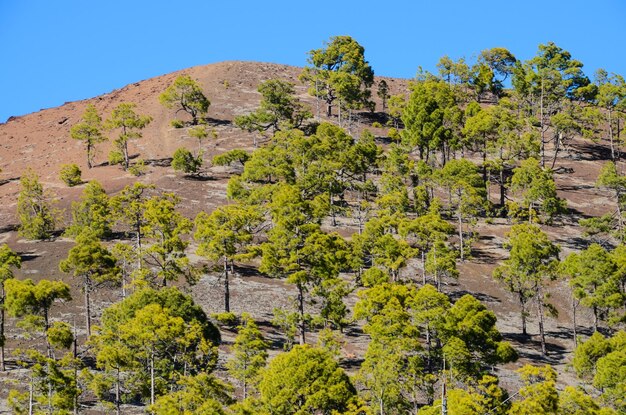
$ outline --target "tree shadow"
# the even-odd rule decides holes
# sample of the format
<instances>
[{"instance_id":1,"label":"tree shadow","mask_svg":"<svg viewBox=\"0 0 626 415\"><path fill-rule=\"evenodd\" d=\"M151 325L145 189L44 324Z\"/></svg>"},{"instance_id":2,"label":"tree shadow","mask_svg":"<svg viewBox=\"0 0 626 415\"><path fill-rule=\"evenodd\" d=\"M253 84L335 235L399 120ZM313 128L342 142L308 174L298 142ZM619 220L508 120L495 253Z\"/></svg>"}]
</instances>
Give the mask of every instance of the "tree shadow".
<instances>
[{"instance_id":1,"label":"tree shadow","mask_svg":"<svg viewBox=\"0 0 626 415\"><path fill-rule=\"evenodd\" d=\"M501 256L493 254L484 250L480 248L472 248L472 255L471 262L481 264L494 264L503 259Z\"/></svg>"},{"instance_id":2,"label":"tree shadow","mask_svg":"<svg viewBox=\"0 0 626 415\"><path fill-rule=\"evenodd\" d=\"M250 277L259 276L259 272L258 271L255 267L246 265L235 265L234 267L235 273L242 277Z\"/></svg>"},{"instance_id":3,"label":"tree shadow","mask_svg":"<svg viewBox=\"0 0 626 415\"><path fill-rule=\"evenodd\" d=\"M448 295L451 299L455 301L467 294L471 295L477 299L482 302L501 303L501 300L498 298L487 294L467 291L468 290L459 290L448 293Z\"/></svg>"},{"instance_id":4,"label":"tree shadow","mask_svg":"<svg viewBox=\"0 0 626 415\"><path fill-rule=\"evenodd\" d=\"M201 182L213 181L217 181L220 179L212 175L208 175L190 174L186 174L182 177L187 180Z\"/></svg>"},{"instance_id":5,"label":"tree shadow","mask_svg":"<svg viewBox=\"0 0 626 415\"><path fill-rule=\"evenodd\" d=\"M215 126L220 126L231 125L233 121L229 120L212 118L213 117L205 117L204 120L205 121L210 125Z\"/></svg>"},{"instance_id":6,"label":"tree shadow","mask_svg":"<svg viewBox=\"0 0 626 415\"><path fill-rule=\"evenodd\" d=\"M7 224L0 227L0 233L5 233L17 231L19 227L19 225L15 224Z\"/></svg>"},{"instance_id":7,"label":"tree shadow","mask_svg":"<svg viewBox=\"0 0 626 415\"><path fill-rule=\"evenodd\" d=\"M165 157L167 158L155 159L149 159L145 161L148 165L160 167L170 167L173 159L170 157Z\"/></svg>"},{"instance_id":8,"label":"tree shadow","mask_svg":"<svg viewBox=\"0 0 626 415\"><path fill-rule=\"evenodd\" d=\"M522 345L530 350L522 350L518 347L516 347L520 358L524 358L536 362L555 364L562 362L567 357L568 351L565 347L550 342L549 339L546 339L546 350L547 354L544 356L541 352L541 344L540 340L534 338L530 335L526 335L519 333L511 333L501 332L503 339L512 343L515 348L516 345ZM546 337L556 337L551 335L552 332L546 332Z\"/></svg>"},{"instance_id":9,"label":"tree shadow","mask_svg":"<svg viewBox=\"0 0 626 415\"><path fill-rule=\"evenodd\" d=\"M565 246L571 249L578 250L582 250L588 248L592 242L589 238L585 238L577 236L573 237L555 239L555 242L562 246Z\"/></svg>"},{"instance_id":10,"label":"tree shadow","mask_svg":"<svg viewBox=\"0 0 626 415\"><path fill-rule=\"evenodd\" d=\"M611 160L611 153L610 148L604 145L596 143L590 142L585 142L583 143L577 143L572 145L572 148L576 150L575 154L569 157L574 160L583 160L588 161L607 160Z\"/></svg>"},{"instance_id":11,"label":"tree shadow","mask_svg":"<svg viewBox=\"0 0 626 415\"><path fill-rule=\"evenodd\" d=\"M364 361L364 359L359 357L354 356L356 357L344 357L340 358L339 364L341 368L348 369L359 369L362 365Z\"/></svg>"},{"instance_id":12,"label":"tree shadow","mask_svg":"<svg viewBox=\"0 0 626 415\"><path fill-rule=\"evenodd\" d=\"M384 112L376 112L366 111L364 112L360 112L356 114L357 121L363 123L367 123L372 124L370 123L378 122L384 126L387 122L389 118L388 114Z\"/></svg>"},{"instance_id":13,"label":"tree shadow","mask_svg":"<svg viewBox=\"0 0 626 415\"><path fill-rule=\"evenodd\" d=\"M22 263L31 261L36 259L40 257L42 255L37 254L33 251L21 251L16 253L19 255L21 259Z\"/></svg>"},{"instance_id":14,"label":"tree shadow","mask_svg":"<svg viewBox=\"0 0 626 415\"><path fill-rule=\"evenodd\" d=\"M14 177L6 179L0 180L0 186L7 184L14 181L17 181L21 179L21 177L17 176L19 177Z\"/></svg>"}]
</instances>

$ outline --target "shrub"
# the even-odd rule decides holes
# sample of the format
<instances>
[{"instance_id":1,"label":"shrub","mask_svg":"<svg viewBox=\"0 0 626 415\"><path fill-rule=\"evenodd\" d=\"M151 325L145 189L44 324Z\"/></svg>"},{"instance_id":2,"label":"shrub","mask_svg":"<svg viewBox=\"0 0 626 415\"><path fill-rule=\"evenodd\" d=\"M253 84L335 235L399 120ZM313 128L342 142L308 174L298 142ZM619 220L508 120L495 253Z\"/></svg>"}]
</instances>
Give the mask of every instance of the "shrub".
<instances>
[{"instance_id":1,"label":"shrub","mask_svg":"<svg viewBox=\"0 0 626 415\"><path fill-rule=\"evenodd\" d=\"M133 175L137 177L142 175L145 174L146 170L146 165L144 160L142 159L138 159L133 165L129 167L128 171Z\"/></svg>"},{"instance_id":2,"label":"shrub","mask_svg":"<svg viewBox=\"0 0 626 415\"><path fill-rule=\"evenodd\" d=\"M61 167L60 174L60 178L67 186L72 187L78 185L82 183L81 174L82 173L79 167L75 164L66 164Z\"/></svg>"},{"instance_id":3,"label":"shrub","mask_svg":"<svg viewBox=\"0 0 626 415\"><path fill-rule=\"evenodd\" d=\"M183 147L181 147L175 151L172 162L172 166L175 170L193 174L197 173L200 168L202 164L202 153L196 158L190 151Z\"/></svg>"},{"instance_id":4,"label":"shrub","mask_svg":"<svg viewBox=\"0 0 626 415\"><path fill-rule=\"evenodd\" d=\"M224 312L220 313L214 313L210 316L217 321L220 325L230 327L235 327L239 324L239 320L237 316L232 312Z\"/></svg>"},{"instance_id":5,"label":"shrub","mask_svg":"<svg viewBox=\"0 0 626 415\"><path fill-rule=\"evenodd\" d=\"M400 141L401 137L401 135L399 131L395 128L390 128L388 132L388 138L394 141Z\"/></svg>"},{"instance_id":6,"label":"shrub","mask_svg":"<svg viewBox=\"0 0 626 415\"><path fill-rule=\"evenodd\" d=\"M381 128L383 127L381 123L376 121L377 122L373 122L372 125L373 128Z\"/></svg>"},{"instance_id":7,"label":"shrub","mask_svg":"<svg viewBox=\"0 0 626 415\"><path fill-rule=\"evenodd\" d=\"M185 127L184 126L184 122L181 120L177 119L173 119L170 123L170 124L173 128L177 128L177 129Z\"/></svg>"},{"instance_id":8,"label":"shrub","mask_svg":"<svg viewBox=\"0 0 626 415\"><path fill-rule=\"evenodd\" d=\"M120 164L124 162L124 156L122 152L118 150L113 150L109 152L108 159L109 165L115 165Z\"/></svg>"}]
</instances>

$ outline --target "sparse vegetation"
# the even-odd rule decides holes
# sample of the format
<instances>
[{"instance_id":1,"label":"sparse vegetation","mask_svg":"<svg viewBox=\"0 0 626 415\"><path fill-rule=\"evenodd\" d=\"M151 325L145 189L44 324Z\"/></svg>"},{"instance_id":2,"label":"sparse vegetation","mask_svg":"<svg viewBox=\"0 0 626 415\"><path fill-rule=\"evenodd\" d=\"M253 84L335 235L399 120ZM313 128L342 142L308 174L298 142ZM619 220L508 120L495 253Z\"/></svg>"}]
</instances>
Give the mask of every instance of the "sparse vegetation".
<instances>
[{"instance_id":1,"label":"sparse vegetation","mask_svg":"<svg viewBox=\"0 0 626 415\"><path fill-rule=\"evenodd\" d=\"M187 174L196 174L199 170L203 162L202 153L197 157L193 155L190 151L183 147L181 147L175 151L172 161L172 167L174 170L181 171Z\"/></svg>"},{"instance_id":2,"label":"sparse vegetation","mask_svg":"<svg viewBox=\"0 0 626 415\"><path fill-rule=\"evenodd\" d=\"M138 115L136 104L111 100L112 114L103 124L117 135L109 160L137 176L145 174L147 162L129 153L128 141L150 135L150 143L136 141L142 157L150 157L150 173L139 180L108 166L94 171L112 194L94 180L71 205L71 221L59 241L30 243L12 236L10 218L0 248L0 367L10 361L3 379L12 386L6 403L13 413L52 413L107 412L147 411L156 414L436 414L491 415L548 414L625 415L623 370L626 318L626 250L624 239L623 111L626 101L622 77L601 71L594 83L584 73L582 63L553 43L541 45L535 57L522 62L504 48L486 49L473 60L441 58L436 75L419 70L413 81L378 81L374 98L370 90L375 80L362 46L349 36L338 36L309 53L309 66L301 75L313 97L328 106L315 123L293 80L293 68L256 73L261 100L255 110L246 114L234 99L207 119L209 104L197 80L181 75L158 99L169 108L186 112L187 121L159 119ZM62 222L35 171L23 172L17 202L18 234L28 239L49 239ZM95 144L102 140L100 118L92 105L68 134L87 145L87 166L92 167ZM225 82L218 72L209 87L220 89L219 105L251 87L247 79ZM267 141L254 151L244 147L251 134L263 133ZM78 165L64 167L66 183L81 183ZM215 166L231 166L199 175L205 154ZM76 191L60 188L59 204L66 207ZM60 271L74 277L64 282L46 279ZM375 137L367 127L387 129L387 137ZM187 139L197 144L168 155ZM83 300L71 299L70 292L81 290ZM220 134L215 150L205 143ZM170 168L196 177L175 176ZM570 359L572 371L561 377Z\"/></svg>"},{"instance_id":3,"label":"sparse vegetation","mask_svg":"<svg viewBox=\"0 0 626 415\"><path fill-rule=\"evenodd\" d=\"M199 118L205 116L210 105L210 101L206 98L199 84L190 77L186 75L180 75L159 97L159 101L168 108L176 108L177 112L182 111L187 112L192 118L192 124L197 125Z\"/></svg>"},{"instance_id":4,"label":"sparse vegetation","mask_svg":"<svg viewBox=\"0 0 626 415\"><path fill-rule=\"evenodd\" d=\"M29 169L24 174L20 180L21 189L17 201L17 211L20 222L19 231L20 235L28 239L47 239L51 237L55 227L56 220L51 198L49 194L44 189L37 175L33 170Z\"/></svg>"},{"instance_id":5,"label":"sparse vegetation","mask_svg":"<svg viewBox=\"0 0 626 415\"><path fill-rule=\"evenodd\" d=\"M60 178L68 187L72 187L78 185L82 183L81 175L82 173L79 167L75 164L67 164L61 166L60 174Z\"/></svg>"}]
</instances>

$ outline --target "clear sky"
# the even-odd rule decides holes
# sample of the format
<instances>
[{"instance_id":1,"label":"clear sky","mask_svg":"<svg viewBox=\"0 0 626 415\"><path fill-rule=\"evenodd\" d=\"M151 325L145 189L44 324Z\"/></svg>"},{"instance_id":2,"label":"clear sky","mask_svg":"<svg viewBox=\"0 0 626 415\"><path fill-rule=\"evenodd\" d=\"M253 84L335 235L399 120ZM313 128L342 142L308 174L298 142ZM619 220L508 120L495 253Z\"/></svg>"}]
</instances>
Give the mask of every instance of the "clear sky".
<instances>
[{"instance_id":1,"label":"clear sky","mask_svg":"<svg viewBox=\"0 0 626 415\"><path fill-rule=\"evenodd\" d=\"M119 0L90 1L80 0L0 0L0 123L12 115L20 115L105 93L130 83L188 67L227 60L243 60L273 62L302 66L306 64L306 51L320 47L332 35L351 35L365 47L366 58L379 75L409 78L414 76L418 65L433 72L439 58L446 54L455 59L463 56L470 58L483 49L499 46L507 48L522 60L535 55L538 44L553 41L585 64L585 71L590 75L600 67L626 76L626 3L622 0L518 0L378 1L318 0L314 1L206 0L169 1Z\"/></svg>"}]
</instances>

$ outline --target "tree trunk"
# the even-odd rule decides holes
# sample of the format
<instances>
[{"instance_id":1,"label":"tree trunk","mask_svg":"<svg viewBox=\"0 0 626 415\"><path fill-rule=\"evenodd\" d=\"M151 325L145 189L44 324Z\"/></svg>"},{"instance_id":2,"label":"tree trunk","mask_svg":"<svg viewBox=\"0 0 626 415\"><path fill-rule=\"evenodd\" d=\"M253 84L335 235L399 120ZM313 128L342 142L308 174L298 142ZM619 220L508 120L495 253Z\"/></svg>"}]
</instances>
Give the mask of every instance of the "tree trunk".
<instances>
[{"instance_id":1,"label":"tree trunk","mask_svg":"<svg viewBox=\"0 0 626 415\"><path fill-rule=\"evenodd\" d=\"M541 85L540 108L540 118L541 140L541 167L545 167L545 139L544 116L543 102L544 94L544 88L543 77L541 80Z\"/></svg>"},{"instance_id":2,"label":"tree trunk","mask_svg":"<svg viewBox=\"0 0 626 415\"><path fill-rule=\"evenodd\" d=\"M485 135L484 138L484 145L482 153L482 174L483 182L487 184L487 168L486 164L487 154L487 139Z\"/></svg>"},{"instance_id":3,"label":"tree trunk","mask_svg":"<svg viewBox=\"0 0 626 415\"><path fill-rule=\"evenodd\" d=\"M525 301L523 297L523 295L520 291L519 295L519 299L521 308L522 331L522 335L527 335L527 327L526 316Z\"/></svg>"},{"instance_id":4,"label":"tree trunk","mask_svg":"<svg viewBox=\"0 0 626 415\"><path fill-rule=\"evenodd\" d=\"M86 325L87 335L90 336L91 334L91 322L90 295L90 289L88 281L86 280L83 287L84 293L85 308L86 320Z\"/></svg>"},{"instance_id":5,"label":"tree trunk","mask_svg":"<svg viewBox=\"0 0 626 415\"><path fill-rule=\"evenodd\" d=\"M545 338L544 323L543 300L543 296L540 288L537 294L537 308L538 316L539 330L541 345L542 355L545 356L547 355Z\"/></svg>"},{"instance_id":6,"label":"tree trunk","mask_svg":"<svg viewBox=\"0 0 626 415\"><path fill-rule=\"evenodd\" d=\"M426 279L425 260L425 253L423 249L421 253L422 272L422 283L425 287L426 283Z\"/></svg>"},{"instance_id":7,"label":"tree trunk","mask_svg":"<svg viewBox=\"0 0 626 415\"><path fill-rule=\"evenodd\" d=\"M505 191L504 172L504 166L501 166L500 173L500 205L503 209L505 206L505 199L506 195Z\"/></svg>"},{"instance_id":8,"label":"tree trunk","mask_svg":"<svg viewBox=\"0 0 626 415\"><path fill-rule=\"evenodd\" d=\"M464 259L464 248L463 235L462 222L462 218L460 210L460 206L459 208L458 215L459 231L458 229L460 241L460 259L463 263Z\"/></svg>"},{"instance_id":9,"label":"tree trunk","mask_svg":"<svg viewBox=\"0 0 626 415\"><path fill-rule=\"evenodd\" d=\"M597 332L598 330L598 320L599 322L598 314L598 310L597 306L594 305L593 307L594 323L593 321L594 332Z\"/></svg>"},{"instance_id":10,"label":"tree trunk","mask_svg":"<svg viewBox=\"0 0 626 415\"><path fill-rule=\"evenodd\" d=\"M610 108L608 110L608 125L609 135L611 154L611 158L614 162L615 160L615 154L613 136L612 114L612 112Z\"/></svg>"},{"instance_id":11,"label":"tree trunk","mask_svg":"<svg viewBox=\"0 0 626 415\"><path fill-rule=\"evenodd\" d=\"M93 168L92 167L92 163L91 161L92 155L92 147L91 143L87 142L87 164L89 169Z\"/></svg>"},{"instance_id":12,"label":"tree trunk","mask_svg":"<svg viewBox=\"0 0 626 415\"><path fill-rule=\"evenodd\" d=\"M223 273L224 283L224 304L225 310L226 312L230 312L230 294L229 285L228 264L228 260L226 256L225 255L223 259L224 263Z\"/></svg>"},{"instance_id":13,"label":"tree trunk","mask_svg":"<svg viewBox=\"0 0 626 415\"><path fill-rule=\"evenodd\" d=\"M29 412L28 410L29 415L33 415L33 384L32 373L31 376L29 386Z\"/></svg>"},{"instance_id":14,"label":"tree trunk","mask_svg":"<svg viewBox=\"0 0 626 415\"><path fill-rule=\"evenodd\" d=\"M121 414L120 407L120 370L119 367L116 371L116 382L115 397L116 415L120 415Z\"/></svg>"},{"instance_id":15,"label":"tree trunk","mask_svg":"<svg viewBox=\"0 0 626 415\"><path fill-rule=\"evenodd\" d=\"M153 406L155 402L155 385L154 364L154 350L151 350L150 363L150 399L151 407ZM151 414L154 414L154 410L151 408Z\"/></svg>"},{"instance_id":16,"label":"tree trunk","mask_svg":"<svg viewBox=\"0 0 626 415\"><path fill-rule=\"evenodd\" d=\"M576 299L572 293L572 303L573 323L573 334L575 345L575 349L578 345L577 332L577 317L576 313L577 309L577 304Z\"/></svg>"},{"instance_id":17,"label":"tree trunk","mask_svg":"<svg viewBox=\"0 0 626 415\"><path fill-rule=\"evenodd\" d=\"M5 298L4 286L2 281L0 284L0 371L5 371L5 312L4 308Z\"/></svg>"},{"instance_id":18,"label":"tree trunk","mask_svg":"<svg viewBox=\"0 0 626 415\"><path fill-rule=\"evenodd\" d=\"M123 145L123 151L125 163L125 169L126 171L129 167L129 158L128 147L128 143L126 140Z\"/></svg>"},{"instance_id":19,"label":"tree trunk","mask_svg":"<svg viewBox=\"0 0 626 415\"><path fill-rule=\"evenodd\" d=\"M300 345L304 345L306 343L305 330L306 328L304 312L304 289L301 283L297 283L298 293L298 307L300 316L299 323L299 341Z\"/></svg>"}]
</instances>

